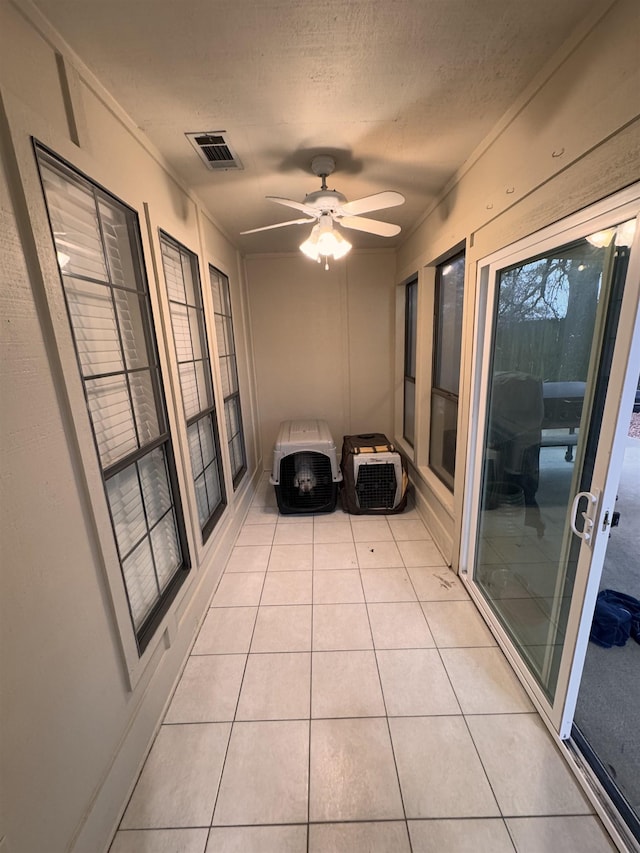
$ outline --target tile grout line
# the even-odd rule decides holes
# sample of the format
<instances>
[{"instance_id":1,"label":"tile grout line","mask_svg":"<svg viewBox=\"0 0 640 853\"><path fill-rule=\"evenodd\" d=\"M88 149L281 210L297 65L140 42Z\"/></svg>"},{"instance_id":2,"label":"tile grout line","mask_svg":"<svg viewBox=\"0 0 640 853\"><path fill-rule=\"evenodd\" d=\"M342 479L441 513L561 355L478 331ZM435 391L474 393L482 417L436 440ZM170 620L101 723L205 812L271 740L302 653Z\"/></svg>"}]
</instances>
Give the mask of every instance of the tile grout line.
<instances>
[{"instance_id":1,"label":"tile grout line","mask_svg":"<svg viewBox=\"0 0 640 853\"><path fill-rule=\"evenodd\" d=\"M210 825L209 836L213 827L213 823L221 789L225 769L234 728L241 695L249 659L251 652L251 648L259 614L260 603L266 580L266 571L265 569L259 600L256 611L250 639L248 644L246 657L237 697L235 710L233 716L230 727L229 734L221 767L217 789L210 820ZM221 580L227 573L228 560L221 577ZM273 536L272 543L269 549L269 558L273 545Z\"/></svg>"},{"instance_id":2,"label":"tile grout line","mask_svg":"<svg viewBox=\"0 0 640 853\"><path fill-rule=\"evenodd\" d=\"M461 717L465 716L462 712L458 714L446 713L427 714L423 713L395 714L380 713L365 715L360 714L336 715L325 714L311 719L337 721L351 719L363 719L367 720L380 719L440 718L445 717ZM306 716L273 717L238 719L234 722L243 723L300 722L307 721L310 717ZM203 726L232 724L234 720L227 719L219 720L204 720L170 723L163 724L168 727L183 726ZM536 716L537 711L523 711L519 712L497 712L486 714L469 714L470 717L490 716L494 717L503 716ZM347 654L352 651L357 653L375 651L371 649L357 649L355 650L347 650ZM334 650L316 652L316 654L328 655L333 654ZM294 654L308 654L305 652L298 652ZM345 652L338 651L334 653L340 654ZM431 648L426 651L433 651Z\"/></svg>"},{"instance_id":3,"label":"tile grout line","mask_svg":"<svg viewBox=\"0 0 640 853\"><path fill-rule=\"evenodd\" d=\"M356 551L356 558L358 562L358 568L364 599L374 658L383 705L385 712L385 717L386 727L392 754L404 819L404 824L409 846L409 853L413 853L413 848L408 823L403 791L400 778L390 725L386 700L380 672L376 649L367 601L362 578L362 571Z\"/></svg>"},{"instance_id":4,"label":"tile grout line","mask_svg":"<svg viewBox=\"0 0 640 853\"><path fill-rule=\"evenodd\" d=\"M313 707L313 666L314 644L313 630L314 618L314 589L315 567L315 551L313 543L311 549L311 573L312 571L311 600L310 653L309 704L309 717L308 762L307 803L307 818L306 849L307 853L310 853L311 792L312 766L312 729ZM312 542L315 537L316 516L313 517L312 538Z\"/></svg>"},{"instance_id":5,"label":"tile grout line","mask_svg":"<svg viewBox=\"0 0 640 853\"><path fill-rule=\"evenodd\" d=\"M470 729L464 712L460 703L460 701L447 669L438 644L430 625L426 614L421 606L428 627L433 637L437 653L448 682L451 688L467 731L479 760L481 766L504 825L506 827L503 812L488 774ZM409 575L410 582L414 585L410 575ZM512 836L509 834L510 840Z\"/></svg>"},{"instance_id":6,"label":"tile grout line","mask_svg":"<svg viewBox=\"0 0 640 853\"><path fill-rule=\"evenodd\" d=\"M409 646L405 647L389 646L377 646L380 651L434 650L439 649L445 650L470 649L495 649L500 647L493 645L474 645L454 646L446 645L438 646L434 644L433 646ZM347 606L351 607L368 603L365 601L358 602L332 603L321 603L316 605L304 604L282 605L264 605L268 607L343 607ZM243 652L207 652L190 655L190 657L203 657L236 656L247 654ZM250 653L256 655L275 654L300 654L308 650L281 651L254 651ZM318 652L341 652L370 650L370 646L365 648L353 648L317 649ZM367 602L374 605L383 604L413 604L417 602ZM492 713L505 713L503 712L488 712ZM514 711L508 713L520 713Z\"/></svg>"},{"instance_id":7,"label":"tile grout line","mask_svg":"<svg viewBox=\"0 0 640 853\"><path fill-rule=\"evenodd\" d=\"M387 725L396 772L405 818L405 824L409 846L410 853L413 851L413 843L411 837L402 788L397 762L389 718L388 712L387 715ZM402 561L404 569L411 585L413 589L413 583L405 562L405 559L394 537L394 543ZM431 633L426 616L421 606L420 607L424 618L430 633L435 644L435 639ZM382 684L382 680L379 673L380 682L386 711L386 700L384 697L384 689ZM374 652L377 666L379 671L377 652ZM367 603L367 614L370 622L368 605ZM414 593L417 599L417 594L414 588ZM393 529L389 526L393 535Z\"/></svg>"},{"instance_id":8,"label":"tile grout line","mask_svg":"<svg viewBox=\"0 0 640 853\"><path fill-rule=\"evenodd\" d=\"M504 825L506 826L505 816L501 805L496 794L493 783L490 778L469 725L467 718L467 714L462 713L462 718L466 729L468 733L481 766L495 802ZM480 714L478 715L468 715L469 716L488 716ZM511 836L509 832L510 841L511 840Z\"/></svg>"}]
</instances>

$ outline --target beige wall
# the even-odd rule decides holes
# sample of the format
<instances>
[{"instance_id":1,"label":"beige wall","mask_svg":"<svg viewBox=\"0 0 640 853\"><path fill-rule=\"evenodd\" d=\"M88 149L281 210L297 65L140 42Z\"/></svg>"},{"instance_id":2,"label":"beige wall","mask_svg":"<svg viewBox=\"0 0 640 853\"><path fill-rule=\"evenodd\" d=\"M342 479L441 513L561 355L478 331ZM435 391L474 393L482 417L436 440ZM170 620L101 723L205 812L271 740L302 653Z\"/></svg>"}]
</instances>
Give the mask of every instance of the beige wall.
<instances>
[{"instance_id":1,"label":"beige wall","mask_svg":"<svg viewBox=\"0 0 640 853\"><path fill-rule=\"evenodd\" d=\"M464 479L476 263L485 254L640 178L636 0L618 0L599 24L590 23L564 52L564 59L539 76L398 253L354 253L328 272L301 257L250 257L243 266L234 248L92 77L70 57L45 25L38 32L4 0L0 5L0 80L4 112L0 116L4 173L0 176L2 465L0 478L2 527L1 616L1 764L4 777L0 832L12 853L100 853L109 840L200 621L250 497L250 475L269 467L278 421L294 417L326 417L338 444L343 433L374 429L400 436L402 345L401 300L393 285L420 271L421 376L418 396L424 416L429 390L429 311L432 280L429 264L462 240L467 240L468 275L456 498L447 496L424 467L424 430L413 473L421 508L444 551L455 562ZM33 135L135 208L140 216L172 429L177 445L194 568L158 637L140 663L133 660L109 523L66 319L29 136ZM250 471L206 548L199 546L176 378L162 280L154 274L158 226L200 254L203 273L209 261L230 275ZM68 63L72 111L64 111L55 45Z\"/></svg>"},{"instance_id":2,"label":"beige wall","mask_svg":"<svg viewBox=\"0 0 640 853\"><path fill-rule=\"evenodd\" d=\"M15 853L101 853L110 840L247 509L258 468L258 449L246 289L238 252L202 210L197 199L176 180L144 139L86 70L74 64L45 26L40 34L4 0L0 5L0 56L2 168L0 172L1 459L0 492L2 527L0 586L0 712L2 787L0 822L0 847ZM193 569L143 657L138 657L62 296L62 291L32 148L32 135L138 212ZM164 283L158 257L157 228L165 230L200 256L206 308L211 311L206 264L212 263L230 276L249 470L235 495L228 478L229 505L206 546L201 545ZM55 47L66 57L71 93L70 109L65 111ZM219 390L214 338L210 337L215 383Z\"/></svg>"},{"instance_id":3,"label":"beige wall","mask_svg":"<svg viewBox=\"0 0 640 853\"><path fill-rule=\"evenodd\" d=\"M353 252L343 261L333 264L329 271L301 255L252 257L246 260L264 467L271 470L273 448L280 421L301 418L319 418L328 421L339 455L343 435L375 431L391 434L392 428L393 396L393 366L392 357L395 257L393 252Z\"/></svg>"},{"instance_id":4,"label":"beige wall","mask_svg":"<svg viewBox=\"0 0 640 853\"><path fill-rule=\"evenodd\" d=\"M599 20L589 19L537 77L456 176L438 204L433 207L401 247L397 258L398 282L419 271L421 342L430 341L430 319L433 301L433 263L445 253L465 240L467 265L455 494L451 495L427 468L428 427L431 351L428 345L418 352L417 396L423 402L415 451L404 447L414 460L412 473L421 509L446 558L457 565L465 475L467 429L470 400L470 376L473 345L477 262L488 254L640 179L640 144L638 34L640 30L640 7L635 0L617 0ZM396 386L400 380L402 360L401 324L398 319L396 343ZM396 398L395 438L401 446L402 426L400 400ZM404 309L401 298L397 298L398 313Z\"/></svg>"}]
</instances>

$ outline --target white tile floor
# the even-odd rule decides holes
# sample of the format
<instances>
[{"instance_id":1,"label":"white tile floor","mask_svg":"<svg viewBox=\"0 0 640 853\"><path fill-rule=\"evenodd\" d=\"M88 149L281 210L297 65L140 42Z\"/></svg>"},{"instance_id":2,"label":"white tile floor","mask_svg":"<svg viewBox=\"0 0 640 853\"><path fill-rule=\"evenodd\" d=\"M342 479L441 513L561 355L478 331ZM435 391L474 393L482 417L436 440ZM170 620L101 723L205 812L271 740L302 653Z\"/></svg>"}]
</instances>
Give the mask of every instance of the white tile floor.
<instances>
[{"instance_id":1,"label":"white tile floor","mask_svg":"<svg viewBox=\"0 0 640 853\"><path fill-rule=\"evenodd\" d=\"M339 512L312 517L278 515L271 487L264 480L253 503L157 737L112 844L110 853L493 853L610 853L612 846L459 580L447 569L415 510L387 518L349 516Z\"/></svg>"}]
</instances>

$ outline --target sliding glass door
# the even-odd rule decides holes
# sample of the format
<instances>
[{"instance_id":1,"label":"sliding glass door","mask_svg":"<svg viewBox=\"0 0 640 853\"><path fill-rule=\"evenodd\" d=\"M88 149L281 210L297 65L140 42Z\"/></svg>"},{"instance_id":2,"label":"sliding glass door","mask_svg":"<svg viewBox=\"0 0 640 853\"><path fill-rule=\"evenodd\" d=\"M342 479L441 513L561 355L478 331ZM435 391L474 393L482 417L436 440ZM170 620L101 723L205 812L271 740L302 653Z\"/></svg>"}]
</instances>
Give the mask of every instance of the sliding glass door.
<instances>
[{"instance_id":1,"label":"sliding glass door","mask_svg":"<svg viewBox=\"0 0 640 853\"><path fill-rule=\"evenodd\" d=\"M607 632L605 619L598 619L598 643L589 642L576 707L572 737L594 768L595 772L640 844L640 721L640 645L630 636L627 640L625 631ZM640 531L638 527L640 516L640 394L631 414L620 481L617 489L615 526L611 532L599 587L605 598L613 599L618 593L640 599Z\"/></svg>"},{"instance_id":2,"label":"sliding glass door","mask_svg":"<svg viewBox=\"0 0 640 853\"><path fill-rule=\"evenodd\" d=\"M637 314L637 276L628 277L629 262L640 199L630 190L619 201L576 217L564 228L554 228L482 262L477 316L483 318L477 334L473 412L469 458L473 481L466 498L466 536L460 562L474 598L551 724L563 739L569 735L615 498L616 443L622 391L628 396L636 380L626 377L632 338L633 313Z\"/></svg>"}]
</instances>

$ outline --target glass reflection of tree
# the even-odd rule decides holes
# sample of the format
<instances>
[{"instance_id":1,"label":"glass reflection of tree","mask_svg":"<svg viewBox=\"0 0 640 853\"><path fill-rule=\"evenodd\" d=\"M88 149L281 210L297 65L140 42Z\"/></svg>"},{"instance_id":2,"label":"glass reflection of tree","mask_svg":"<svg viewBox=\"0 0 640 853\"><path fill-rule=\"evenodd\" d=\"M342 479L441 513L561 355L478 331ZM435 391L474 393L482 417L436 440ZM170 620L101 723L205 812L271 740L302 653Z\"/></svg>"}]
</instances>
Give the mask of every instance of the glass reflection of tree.
<instances>
[{"instance_id":1,"label":"glass reflection of tree","mask_svg":"<svg viewBox=\"0 0 640 853\"><path fill-rule=\"evenodd\" d=\"M584 242L565 251L562 256L547 257L501 272L494 365L494 371L520 371L547 381L585 381L587 371L603 265L604 250L595 248Z\"/></svg>"}]
</instances>

